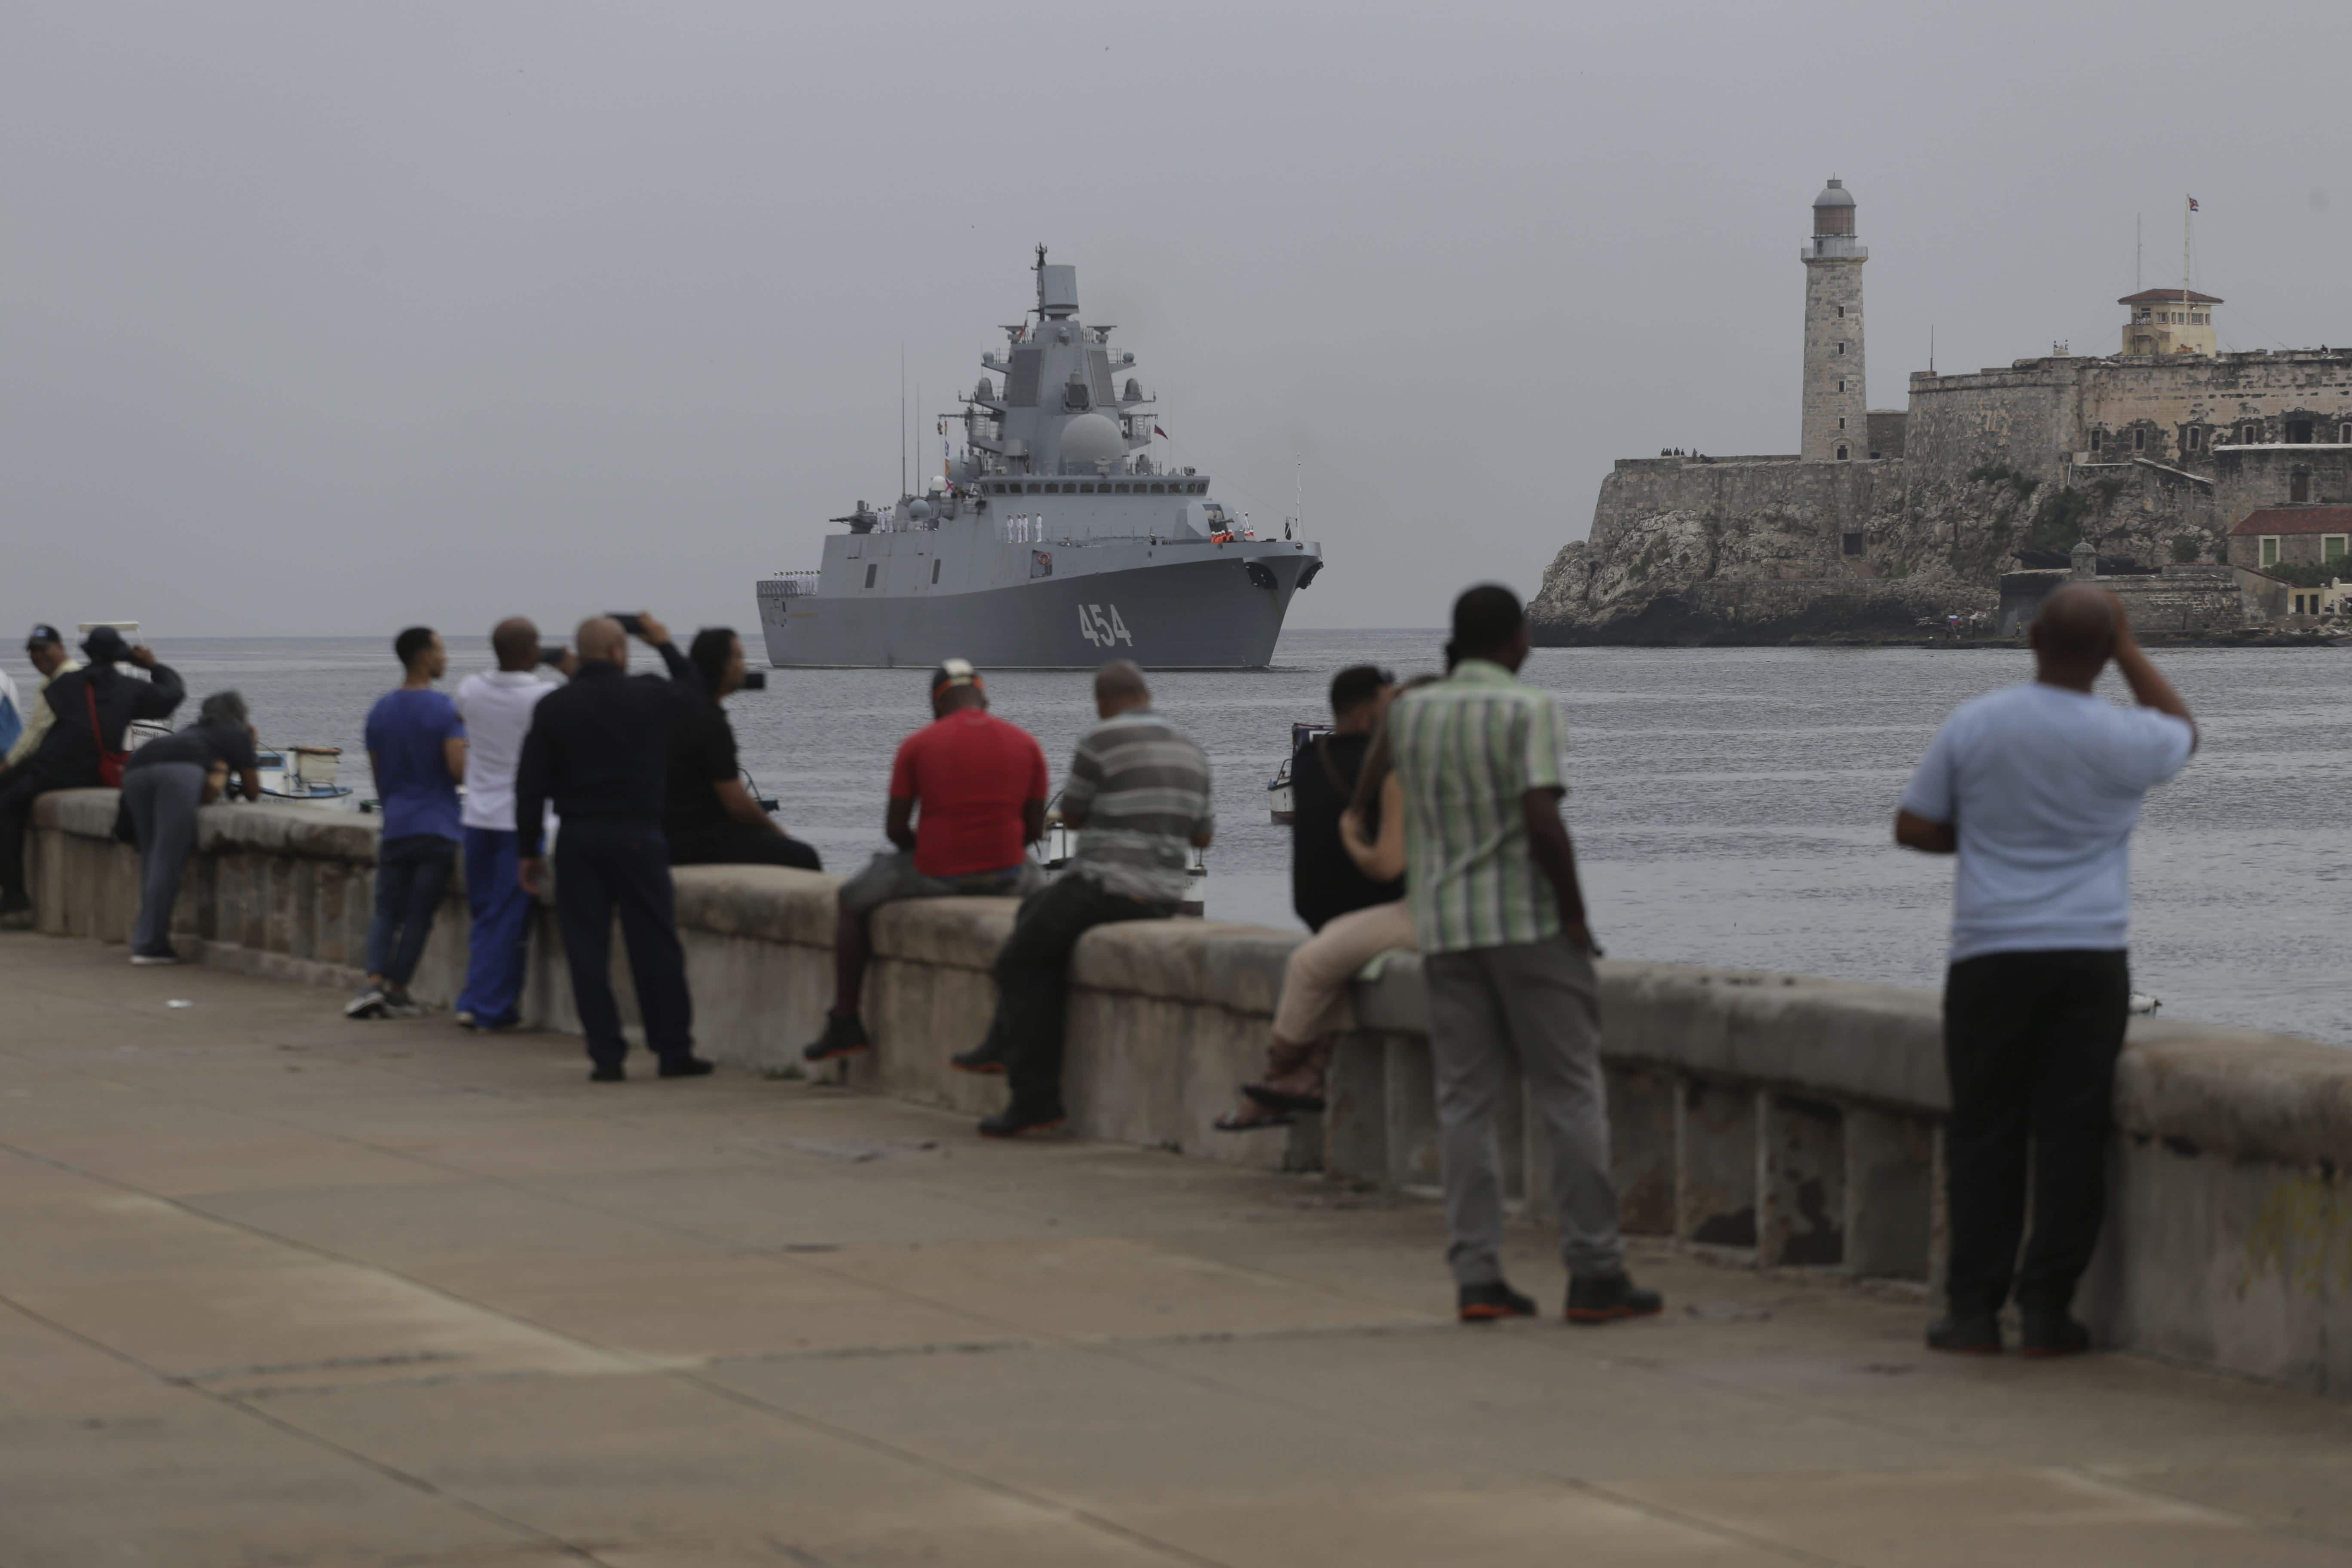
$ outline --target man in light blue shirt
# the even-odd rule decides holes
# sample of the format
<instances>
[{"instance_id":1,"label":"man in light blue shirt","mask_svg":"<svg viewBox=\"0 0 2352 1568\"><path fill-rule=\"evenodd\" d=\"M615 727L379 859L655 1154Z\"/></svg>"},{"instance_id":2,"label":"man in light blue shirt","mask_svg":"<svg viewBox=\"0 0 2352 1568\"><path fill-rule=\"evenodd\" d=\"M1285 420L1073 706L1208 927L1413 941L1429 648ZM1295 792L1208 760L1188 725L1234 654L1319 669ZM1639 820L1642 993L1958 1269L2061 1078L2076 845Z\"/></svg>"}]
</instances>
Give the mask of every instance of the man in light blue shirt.
<instances>
[{"instance_id":1,"label":"man in light blue shirt","mask_svg":"<svg viewBox=\"0 0 2352 1568\"><path fill-rule=\"evenodd\" d=\"M2105 1208L2105 1164L2116 1068L2127 1016L2128 843L2146 792L2180 771L2198 743L2189 709L2133 639L2121 599L2085 584L2068 584L2045 601L2031 628L2037 679L1963 703L1938 731L1900 800L1895 839L1905 847L1958 857L1944 1020L1952 1110L1948 1130L1948 1315L1928 1330L1933 1349L1985 1353L2003 1348L1998 1314L2015 1289L2026 1355L2067 1355L2089 1348L2089 1334L2070 1314L2073 1292L2095 1248ZM2138 706L2122 709L2094 694L2095 681L2112 657ZM2019 1261L2031 1169L2033 1217L2023 1259Z\"/></svg>"}]
</instances>

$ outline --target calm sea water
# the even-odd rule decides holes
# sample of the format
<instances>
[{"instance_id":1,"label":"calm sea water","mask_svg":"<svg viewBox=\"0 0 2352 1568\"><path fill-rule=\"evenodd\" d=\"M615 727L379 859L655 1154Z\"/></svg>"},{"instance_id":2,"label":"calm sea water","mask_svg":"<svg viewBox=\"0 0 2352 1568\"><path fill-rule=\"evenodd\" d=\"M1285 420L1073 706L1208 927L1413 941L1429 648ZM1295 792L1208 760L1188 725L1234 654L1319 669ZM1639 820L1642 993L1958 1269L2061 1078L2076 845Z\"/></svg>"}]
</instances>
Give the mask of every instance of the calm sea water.
<instances>
[{"instance_id":1,"label":"calm sea water","mask_svg":"<svg viewBox=\"0 0 2352 1568\"><path fill-rule=\"evenodd\" d=\"M1569 804L1598 934L1613 956L1778 969L1932 987L1939 981L1950 864L1895 850L1888 840L1895 797L1936 724L1961 700L2030 674L2020 651L1909 649L1538 650L1525 674L1562 701L1572 790ZM2181 778L2152 796L2136 843L2135 984L2175 1015L2293 1032L2352 1046L2352 1000L2342 952L2352 885L2338 859L2352 752L2352 659L2335 650L2210 649L2159 656L2201 721L2205 745ZM1209 914L1288 926L1287 831L1271 825L1264 791L1294 721L1324 717L1328 676L1345 664L1371 660L1407 673L1436 668L1441 635L1419 630L1288 633L1265 673L1155 676L1160 708L1203 743L1216 768L1220 836L1209 857ZM768 689L730 702L744 760L791 829L845 869L879 847L888 763L898 740L928 716L922 671L771 671ZM345 746L348 777L366 784L360 734L367 704L397 673L382 639L194 640L158 645L198 694L234 685L247 695L267 742ZM1091 712L1085 674L1009 673L990 678L995 711L1033 731L1058 771ZM452 677L491 663L486 643L452 644Z\"/></svg>"}]
</instances>

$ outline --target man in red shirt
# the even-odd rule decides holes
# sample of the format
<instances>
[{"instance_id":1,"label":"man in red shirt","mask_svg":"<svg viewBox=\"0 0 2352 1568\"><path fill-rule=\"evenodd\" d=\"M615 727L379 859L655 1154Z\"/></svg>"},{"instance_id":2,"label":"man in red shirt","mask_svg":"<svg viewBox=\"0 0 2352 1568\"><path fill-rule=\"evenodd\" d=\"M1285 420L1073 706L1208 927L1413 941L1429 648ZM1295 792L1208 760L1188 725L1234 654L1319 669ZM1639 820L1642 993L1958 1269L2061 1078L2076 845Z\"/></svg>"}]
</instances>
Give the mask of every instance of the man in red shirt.
<instances>
[{"instance_id":1,"label":"man in red shirt","mask_svg":"<svg viewBox=\"0 0 2352 1568\"><path fill-rule=\"evenodd\" d=\"M819 1062L865 1050L870 1043L858 1012L863 976L870 954L870 916L883 903L905 899L1023 894L1042 880L1043 871L1026 858L1026 846L1043 837L1049 778L1042 749L1024 730L990 715L982 680L968 661L951 658L934 671L930 688L935 721L903 741L894 763L885 831L896 849L877 854L866 868L841 887L835 945L836 994L824 1034L803 1049L804 1060Z\"/></svg>"}]
</instances>

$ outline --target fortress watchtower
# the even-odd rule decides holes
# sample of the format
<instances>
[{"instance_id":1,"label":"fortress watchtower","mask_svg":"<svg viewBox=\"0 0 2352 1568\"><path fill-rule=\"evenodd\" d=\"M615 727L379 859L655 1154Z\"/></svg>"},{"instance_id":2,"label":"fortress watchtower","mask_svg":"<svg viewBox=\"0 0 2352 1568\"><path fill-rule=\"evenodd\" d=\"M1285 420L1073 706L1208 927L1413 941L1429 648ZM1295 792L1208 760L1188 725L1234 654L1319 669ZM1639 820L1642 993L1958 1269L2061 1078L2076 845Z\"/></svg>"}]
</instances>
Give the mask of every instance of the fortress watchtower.
<instances>
[{"instance_id":1,"label":"fortress watchtower","mask_svg":"<svg viewBox=\"0 0 2352 1568\"><path fill-rule=\"evenodd\" d=\"M2211 309L2224 300L2184 287L2146 289L2117 300L2132 311L2122 331L2121 354L2138 355L2182 353L2213 356L2217 348Z\"/></svg>"},{"instance_id":2,"label":"fortress watchtower","mask_svg":"<svg viewBox=\"0 0 2352 1568\"><path fill-rule=\"evenodd\" d=\"M1839 179L1832 178L1812 205L1813 230L1809 245L1800 253L1806 268L1801 456L1808 461L1845 461L1867 452L1867 419L1864 374L1862 268L1870 254L1856 239L1856 203Z\"/></svg>"}]
</instances>

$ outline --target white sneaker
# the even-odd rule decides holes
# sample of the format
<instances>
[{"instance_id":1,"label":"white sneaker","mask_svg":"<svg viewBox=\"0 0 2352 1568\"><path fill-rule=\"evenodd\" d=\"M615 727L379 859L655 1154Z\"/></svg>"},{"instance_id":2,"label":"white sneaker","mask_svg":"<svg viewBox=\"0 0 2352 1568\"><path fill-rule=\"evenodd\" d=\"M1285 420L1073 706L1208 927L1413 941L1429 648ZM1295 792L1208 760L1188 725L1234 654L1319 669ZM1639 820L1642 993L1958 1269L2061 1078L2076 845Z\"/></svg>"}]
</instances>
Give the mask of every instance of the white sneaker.
<instances>
[{"instance_id":1,"label":"white sneaker","mask_svg":"<svg viewBox=\"0 0 2352 1568\"><path fill-rule=\"evenodd\" d=\"M134 966L162 966L179 964L183 960L175 953L152 954L135 952L130 955L129 963Z\"/></svg>"},{"instance_id":2,"label":"white sneaker","mask_svg":"<svg viewBox=\"0 0 2352 1568\"><path fill-rule=\"evenodd\" d=\"M383 1018L388 1016L390 1012L388 999L382 990L371 986L345 1006L346 1018L360 1020Z\"/></svg>"}]
</instances>

